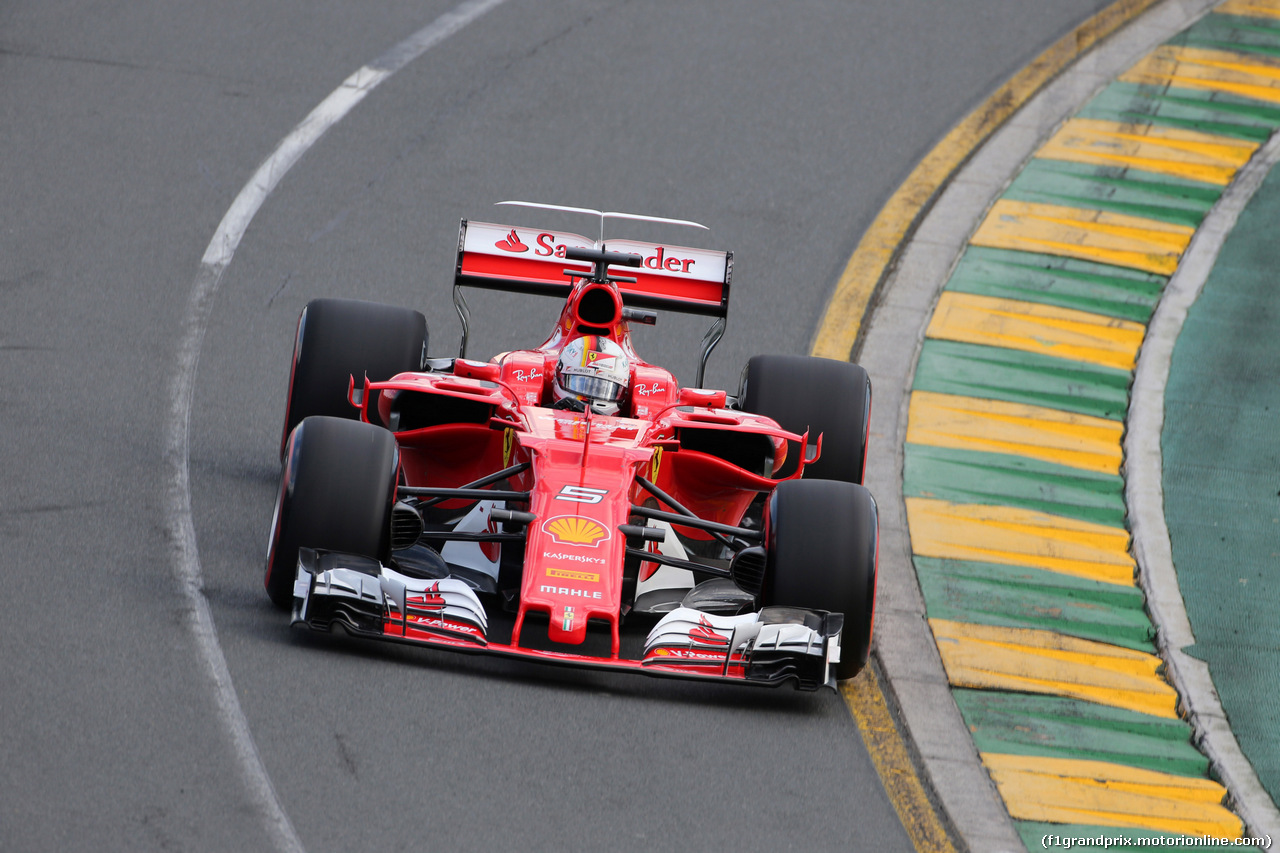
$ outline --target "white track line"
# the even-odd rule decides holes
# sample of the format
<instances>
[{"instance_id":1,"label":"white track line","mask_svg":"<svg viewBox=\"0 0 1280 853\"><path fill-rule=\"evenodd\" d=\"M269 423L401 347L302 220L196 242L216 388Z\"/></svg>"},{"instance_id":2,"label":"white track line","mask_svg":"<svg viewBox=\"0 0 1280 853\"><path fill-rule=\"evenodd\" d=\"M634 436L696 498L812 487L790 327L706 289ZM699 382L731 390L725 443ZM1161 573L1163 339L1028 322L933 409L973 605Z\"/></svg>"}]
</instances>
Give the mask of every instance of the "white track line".
<instances>
[{"instance_id":1,"label":"white track line","mask_svg":"<svg viewBox=\"0 0 1280 853\"><path fill-rule=\"evenodd\" d=\"M216 704L252 798L277 850L301 853L305 850L280 802L260 756L234 688L203 587L202 574L191 508L189 465L189 423L199 357L213 302L225 271L254 215L299 158L368 94L391 75L506 0L466 0L350 76L283 139L240 192L219 225L203 257L182 320L174 372L170 384L170 405L164 425L164 450L166 526L172 542L174 570L188 604L190 625L201 659L213 683Z\"/></svg>"},{"instance_id":2,"label":"white track line","mask_svg":"<svg viewBox=\"0 0 1280 853\"><path fill-rule=\"evenodd\" d=\"M1235 222L1280 158L1280 134L1275 134L1238 175L1201 224L1164 291L1142 343L1130 397L1125 442L1126 503L1133 536L1133 549L1161 655L1168 662L1170 678L1178 689L1196 733L1196 742L1211 761L1232 799L1232 804L1254 837L1280 837L1280 814L1237 742L1213 684L1208 665L1183 651L1196 643L1174 566L1163 504L1161 439L1164 420L1164 399L1175 344L1193 303L1198 297Z\"/></svg>"}]
</instances>

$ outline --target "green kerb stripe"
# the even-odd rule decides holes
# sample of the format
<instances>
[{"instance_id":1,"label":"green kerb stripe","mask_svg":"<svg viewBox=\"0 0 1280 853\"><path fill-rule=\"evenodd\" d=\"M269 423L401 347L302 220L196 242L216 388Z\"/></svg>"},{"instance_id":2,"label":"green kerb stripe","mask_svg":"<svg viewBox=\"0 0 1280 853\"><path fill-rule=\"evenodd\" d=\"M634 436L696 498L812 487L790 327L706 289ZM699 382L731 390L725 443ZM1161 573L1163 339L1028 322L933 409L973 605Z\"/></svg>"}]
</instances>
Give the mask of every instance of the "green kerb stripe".
<instances>
[{"instance_id":1,"label":"green kerb stripe","mask_svg":"<svg viewBox=\"0 0 1280 853\"><path fill-rule=\"evenodd\" d=\"M1115 212L1197 228L1220 194L1220 188L1204 183L1175 179L1138 170L1038 158L1030 161L1004 194L1004 198ZM1146 315L1129 316L1125 318L1145 322Z\"/></svg>"},{"instance_id":2,"label":"green kerb stripe","mask_svg":"<svg viewBox=\"0 0 1280 853\"><path fill-rule=\"evenodd\" d=\"M958 342L929 339L923 345L914 381L914 389L1035 405L1122 421L1127 407L1127 393L1130 377L1127 371L1031 353Z\"/></svg>"},{"instance_id":3,"label":"green kerb stripe","mask_svg":"<svg viewBox=\"0 0 1280 853\"><path fill-rule=\"evenodd\" d=\"M1154 632L1143 607L1144 598L1138 588L1106 583L1030 568L916 556L917 572L929 617L975 624L1056 631L1062 634L1110 644L1154 654Z\"/></svg>"},{"instance_id":4,"label":"green kerb stripe","mask_svg":"<svg viewBox=\"0 0 1280 853\"><path fill-rule=\"evenodd\" d=\"M952 693L980 751L984 752L1105 761L1192 777L1206 776L1210 762L1189 743L1190 728L1181 720L1167 720L1131 711L1065 698L956 688Z\"/></svg>"},{"instance_id":5,"label":"green kerb stripe","mask_svg":"<svg viewBox=\"0 0 1280 853\"><path fill-rule=\"evenodd\" d=\"M1275 126L1280 125L1280 108L1242 97L1193 89L1168 88L1117 81L1105 89L1078 114L1082 118L1104 119L1124 123L1139 122L1216 134L1260 143L1266 140Z\"/></svg>"},{"instance_id":6,"label":"green kerb stripe","mask_svg":"<svg viewBox=\"0 0 1280 853\"><path fill-rule=\"evenodd\" d=\"M1280 55L1280 21L1268 18L1254 18L1215 13L1204 17L1189 29L1170 39L1167 44L1268 55Z\"/></svg>"},{"instance_id":7,"label":"green kerb stripe","mask_svg":"<svg viewBox=\"0 0 1280 853\"><path fill-rule=\"evenodd\" d=\"M1015 506L1119 528L1124 526L1125 509L1122 478L1021 456L912 444L906 446L904 469L904 497L931 497L961 503Z\"/></svg>"},{"instance_id":8,"label":"green kerb stripe","mask_svg":"<svg viewBox=\"0 0 1280 853\"><path fill-rule=\"evenodd\" d=\"M964 253L947 286L948 290L1052 305L1142 323L1147 322L1167 280L1164 276L1081 260L1036 253L971 246ZM1019 192L1008 197L1026 201L1046 201L1030 182L1019 185L1020 177L1011 188L1020 187ZM1028 168L1039 168L1041 179L1048 170L1068 164L1046 161L1032 161ZM1046 186L1048 182L1041 180L1039 186ZM1050 162L1052 166L1035 165Z\"/></svg>"}]
</instances>

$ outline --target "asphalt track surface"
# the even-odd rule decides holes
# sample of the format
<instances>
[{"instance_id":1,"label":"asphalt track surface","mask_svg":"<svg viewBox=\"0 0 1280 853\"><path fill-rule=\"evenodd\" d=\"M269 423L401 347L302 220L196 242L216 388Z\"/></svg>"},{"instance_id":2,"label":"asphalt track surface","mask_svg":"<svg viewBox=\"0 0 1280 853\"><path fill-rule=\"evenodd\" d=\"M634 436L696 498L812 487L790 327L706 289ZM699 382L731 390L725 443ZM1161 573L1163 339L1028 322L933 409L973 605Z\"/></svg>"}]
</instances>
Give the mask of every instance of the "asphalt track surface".
<instances>
[{"instance_id":1,"label":"asphalt track surface","mask_svg":"<svg viewBox=\"0 0 1280 853\"><path fill-rule=\"evenodd\" d=\"M707 384L734 387L743 362L756 351L805 352L832 284L873 214L928 148L1000 82L1105 3L1098 0L1029 4L1011 0L748 3L533 2L510 0L399 71L308 152L255 217L217 293L202 345L190 423L191 500L204 588L236 694L280 804L305 849L910 849L840 697L740 689L600 674L366 644L290 631L260 587L293 325L308 298L337 294L419 307L429 317L432 355L453 355L459 338L448 291L459 216L590 231L586 223L503 212L490 202L520 198L697 219L713 227L709 235L636 228L629 235L736 250L730 330L712 358ZM0 481L0 757L0 850L271 850L280 847L247 783L195 642L165 518L173 512L162 441L177 350L199 261L222 216L258 164L346 76L454 6L453 2L128 2L0 0L0 410L6 475ZM476 293L472 356L541 341L557 306ZM666 316L637 340L642 352L691 381L702 320Z\"/></svg>"}]
</instances>

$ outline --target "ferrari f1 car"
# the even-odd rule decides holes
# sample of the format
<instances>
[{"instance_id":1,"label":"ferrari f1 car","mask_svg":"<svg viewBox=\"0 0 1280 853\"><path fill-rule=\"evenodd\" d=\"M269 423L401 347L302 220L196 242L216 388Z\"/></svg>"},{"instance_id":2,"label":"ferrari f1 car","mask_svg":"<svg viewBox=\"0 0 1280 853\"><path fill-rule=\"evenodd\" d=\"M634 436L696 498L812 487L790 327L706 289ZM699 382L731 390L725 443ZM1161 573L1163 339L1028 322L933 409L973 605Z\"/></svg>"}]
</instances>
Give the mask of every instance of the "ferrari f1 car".
<instances>
[{"instance_id":1,"label":"ferrari f1 car","mask_svg":"<svg viewBox=\"0 0 1280 853\"><path fill-rule=\"evenodd\" d=\"M271 530L264 585L273 603L292 612L293 625L424 646L655 675L816 689L855 675L866 663L872 635L878 540L876 502L862 485L871 394L867 373L854 363L764 354L749 359L737 394L701 388L707 358L725 329L733 265L732 253L604 237L606 219L694 223L558 207L599 216L600 237L462 220L453 297L464 330L458 358L428 358L426 319L417 311L352 300L317 299L305 306L297 326L281 451L283 472ZM557 326L541 345L479 361L465 358L470 313L462 291L468 286L564 298ZM714 317L703 343L695 387L681 387L669 371L641 359L631 343L632 324L653 324L662 309Z\"/></svg>"}]
</instances>

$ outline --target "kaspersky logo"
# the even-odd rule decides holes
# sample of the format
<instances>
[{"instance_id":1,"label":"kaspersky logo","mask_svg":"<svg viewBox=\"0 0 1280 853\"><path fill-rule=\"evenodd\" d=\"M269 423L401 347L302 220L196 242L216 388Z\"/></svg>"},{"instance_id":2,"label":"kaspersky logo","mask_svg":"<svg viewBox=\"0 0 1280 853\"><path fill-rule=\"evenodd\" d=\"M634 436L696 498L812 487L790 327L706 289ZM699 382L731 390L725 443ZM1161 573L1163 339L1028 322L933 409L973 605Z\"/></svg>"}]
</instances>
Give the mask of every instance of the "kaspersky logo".
<instances>
[{"instance_id":1,"label":"kaspersky logo","mask_svg":"<svg viewBox=\"0 0 1280 853\"><path fill-rule=\"evenodd\" d=\"M574 546L593 547L611 538L611 532L600 523L591 519L574 516L558 516L543 523L543 530L551 536L556 544Z\"/></svg>"},{"instance_id":2,"label":"kaspersky logo","mask_svg":"<svg viewBox=\"0 0 1280 853\"><path fill-rule=\"evenodd\" d=\"M505 251L515 253L522 253L528 251L529 247L520 240L514 227L503 240L497 241L494 245L498 248Z\"/></svg>"}]
</instances>

